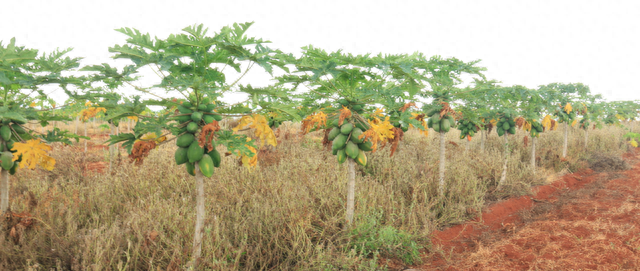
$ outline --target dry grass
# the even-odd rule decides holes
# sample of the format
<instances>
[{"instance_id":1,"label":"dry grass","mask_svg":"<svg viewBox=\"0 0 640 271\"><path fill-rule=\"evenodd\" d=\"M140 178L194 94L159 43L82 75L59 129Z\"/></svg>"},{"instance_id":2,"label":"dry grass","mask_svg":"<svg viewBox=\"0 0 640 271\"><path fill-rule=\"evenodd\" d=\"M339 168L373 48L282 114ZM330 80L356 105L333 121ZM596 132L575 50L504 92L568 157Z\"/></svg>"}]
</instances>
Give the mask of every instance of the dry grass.
<instances>
[{"instance_id":1,"label":"dry grass","mask_svg":"<svg viewBox=\"0 0 640 271\"><path fill-rule=\"evenodd\" d=\"M13 270L147 270L179 270L189 259L195 216L194 182L184 169L173 163L173 146L163 145L149 156L141 167L133 166L124 158L111 174L84 171L87 162L104 161L107 156L104 149L86 153L68 147L56 149L53 154L58 163L52 172L22 170L11 179L11 209L17 213L28 211L36 220L34 227L25 231L18 242L14 242L5 228L0 241L0 269ZM302 137L292 134L285 125L277 151L263 151L259 167L251 171L239 166L236 159L231 156L223 158L223 164L205 184L207 217L205 224L205 241L203 245L204 269L211 270L368 270L377 268L376 254L360 255L349 248L357 241L350 232L342 230L346 195L346 166L336 164L336 158L322 148L318 135L312 134ZM494 191L502 166L502 140L494 133L489 136L485 152L479 153L479 139L474 139L467 153L456 131L449 133L448 139L460 145L447 144L447 186L445 199L437 198L438 148L435 132L426 137L414 132L407 133L396 154L390 158L388 148L369 156L369 165L358 169L356 192L356 227L375 218L377 225L393 227L424 247L428 247L430 233L435 229L455 223L460 223L474 216L487 201L527 193L531 185L543 183L546 179L545 172L573 171L588 164L586 159L595 153L621 154L627 148L622 139L623 129L611 128L590 132L591 147L587 150L582 147L583 131L573 131L570 136L568 161L560 161L562 133L558 132L544 133L538 142L542 173L534 177L529 167L530 149L524 149L521 132L510 141L516 146L510 156L507 185L502 190Z\"/></svg>"}]
</instances>

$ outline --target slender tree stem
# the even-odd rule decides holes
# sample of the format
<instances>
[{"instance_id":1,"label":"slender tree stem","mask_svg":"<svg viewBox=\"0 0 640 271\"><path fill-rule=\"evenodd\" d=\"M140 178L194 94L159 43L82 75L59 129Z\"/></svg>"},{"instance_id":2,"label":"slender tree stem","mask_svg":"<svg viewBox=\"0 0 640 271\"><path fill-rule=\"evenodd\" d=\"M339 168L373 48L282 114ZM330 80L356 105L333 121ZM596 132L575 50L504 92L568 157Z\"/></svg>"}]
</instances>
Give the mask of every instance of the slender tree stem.
<instances>
[{"instance_id":1,"label":"slender tree stem","mask_svg":"<svg viewBox=\"0 0 640 271\"><path fill-rule=\"evenodd\" d=\"M440 154L439 175L439 183L438 190L439 196L444 196L445 178L445 167L446 163L445 158L446 158L445 153L445 139L446 133L442 132L440 132Z\"/></svg>"},{"instance_id":2,"label":"slender tree stem","mask_svg":"<svg viewBox=\"0 0 640 271\"><path fill-rule=\"evenodd\" d=\"M506 181L507 167L509 154L508 137L508 132L505 132L504 136L503 134L504 140L504 160L503 169L500 180L499 181L498 187L501 187Z\"/></svg>"},{"instance_id":3,"label":"slender tree stem","mask_svg":"<svg viewBox=\"0 0 640 271\"><path fill-rule=\"evenodd\" d=\"M487 134L486 130L481 130L481 144L480 149L481 147L481 152L484 152L485 148L485 142L486 134Z\"/></svg>"},{"instance_id":4,"label":"slender tree stem","mask_svg":"<svg viewBox=\"0 0 640 271\"><path fill-rule=\"evenodd\" d=\"M585 132L584 135L584 145L585 151L588 147L588 128L587 128L583 131Z\"/></svg>"},{"instance_id":5,"label":"slender tree stem","mask_svg":"<svg viewBox=\"0 0 640 271\"><path fill-rule=\"evenodd\" d=\"M355 162L352 158L347 158L348 168L347 194L346 220L347 222L346 226L350 226L352 224L355 210Z\"/></svg>"},{"instance_id":6,"label":"slender tree stem","mask_svg":"<svg viewBox=\"0 0 640 271\"><path fill-rule=\"evenodd\" d=\"M203 237L204 230L205 210L204 185L204 176L201 172L198 163L195 163L196 196L196 222L193 242L192 253L192 266L197 270L199 259L201 258Z\"/></svg>"},{"instance_id":7,"label":"slender tree stem","mask_svg":"<svg viewBox=\"0 0 640 271\"><path fill-rule=\"evenodd\" d=\"M562 158L565 158L567 155L568 137L568 124L566 121L564 124L565 131L564 132L564 138L563 149Z\"/></svg>"},{"instance_id":8,"label":"slender tree stem","mask_svg":"<svg viewBox=\"0 0 640 271\"><path fill-rule=\"evenodd\" d=\"M0 214L2 214L9 210L9 173L8 171L1 168L0 169Z\"/></svg>"},{"instance_id":9,"label":"slender tree stem","mask_svg":"<svg viewBox=\"0 0 640 271\"><path fill-rule=\"evenodd\" d=\"M531 165L533 174L537 173L536 172L536 142L537 138L536 137L532 137L531 156Z\"/></svg>"}]
</instances>

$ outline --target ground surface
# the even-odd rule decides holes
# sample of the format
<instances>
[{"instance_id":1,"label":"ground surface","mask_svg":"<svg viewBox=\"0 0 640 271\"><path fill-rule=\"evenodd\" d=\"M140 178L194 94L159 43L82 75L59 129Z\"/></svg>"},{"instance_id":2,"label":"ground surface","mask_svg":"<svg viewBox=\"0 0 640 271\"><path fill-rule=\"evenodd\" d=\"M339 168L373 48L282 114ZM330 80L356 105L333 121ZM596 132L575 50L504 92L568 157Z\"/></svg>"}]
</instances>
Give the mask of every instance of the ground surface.
<instances>
[{"instance_id":1,"label":"ground surface","mask_svg":"<svg viewBox=\"0 0 640 271\"><path fill-rule=\"evenodd\" d=\"M532 195L514 198L493 204L484 211L481 218L434 233L432 239L434 246L424 254L422 264L411 268L419 270L640 270L640 170L639 155L628 153L623 157L629 166L628 170L599 172L589 169L566 175L551 184L534 188ZM396 268L405 271L411 267Z\"/></svg>"}]
</instances>

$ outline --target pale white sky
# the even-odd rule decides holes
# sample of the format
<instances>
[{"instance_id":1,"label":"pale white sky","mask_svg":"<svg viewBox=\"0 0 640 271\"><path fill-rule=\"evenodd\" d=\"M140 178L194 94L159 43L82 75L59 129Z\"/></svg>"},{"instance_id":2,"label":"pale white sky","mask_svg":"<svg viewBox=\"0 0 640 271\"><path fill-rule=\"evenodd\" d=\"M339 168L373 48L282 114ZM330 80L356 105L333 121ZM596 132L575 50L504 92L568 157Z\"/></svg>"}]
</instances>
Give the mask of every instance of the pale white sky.
<instances>
[{"instance_id":1,"label":"pale white sky","mask_svg":"<svg viewBox=\"0 0 640 271\"><path fill-rule=\"evenodd\" d=\"M481 59L480 65L488 68L486 75L507 85L518 84L532 88L554 82L574 83L579 82L589 85L593 93L601 93L609 100L627 100L640 99L640 89L635 81L640 73L640 1L591 1L585 0L525 1L505 0L479 1L475 0L445 1L349 1L345 0L305 1L213 1L113 0L107 1L26 0L3 2L3 17L0 26L0 38L5 44L14 36L18 44L48 52L56 48L75 47L71 55L85 58L83 64L115 63L128 64L125 60L114 61L106 49L111 46L124 43L126 37L113 29L124 27L136 28L142 32L163 38L189 25L203 23L211 32L236 22L256 21L247 34L272 41L271 47L294 53L300 52L299 48L310 44L331 51L339 49L354 53L409 53L420 51L427 55L439 55L458 58L467 61ZM269 77L258 71L242 83L267 84ZM59 102L65 99L62 92L57 91Z\"/></svg>"}]
</instances>

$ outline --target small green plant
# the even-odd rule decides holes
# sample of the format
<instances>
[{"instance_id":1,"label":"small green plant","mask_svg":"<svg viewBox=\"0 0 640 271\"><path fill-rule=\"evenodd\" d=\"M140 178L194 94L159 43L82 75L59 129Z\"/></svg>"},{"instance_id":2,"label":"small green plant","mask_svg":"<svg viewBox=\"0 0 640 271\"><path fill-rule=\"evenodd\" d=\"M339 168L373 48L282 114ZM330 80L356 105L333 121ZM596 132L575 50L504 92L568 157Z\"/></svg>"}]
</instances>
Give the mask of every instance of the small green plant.
<instances>
[{"instance_id":1,"label":"small green plant","mask_svg":"<svg viewBox=\"0 0 640 271\"><path fill-rule=\"evenodd\" d=\"M395 257L400 259L407 264L413 264L420 259L419 249L423 248L415 242L412 235L401 230L399 230L390 225L382 226L379 221L381 220L381 212L372 216L367 216L364 222L356 226L351 232L351 241L349 244L349 248L356 251L357 253L367 257L378 254L384 257Z\"/></svg>"},{"instance_id":2,"label":"small green plant","mask_svg":"<svg viewBox=\"0 0 640 271\"><path fill-rule=\"evenodd\" d=\"M630 144L634 147L638 147L638 143L640 140L640 134L636 133L628 132L623 136L625 140L628 140Z\"/></svg>"}]
</instances>

